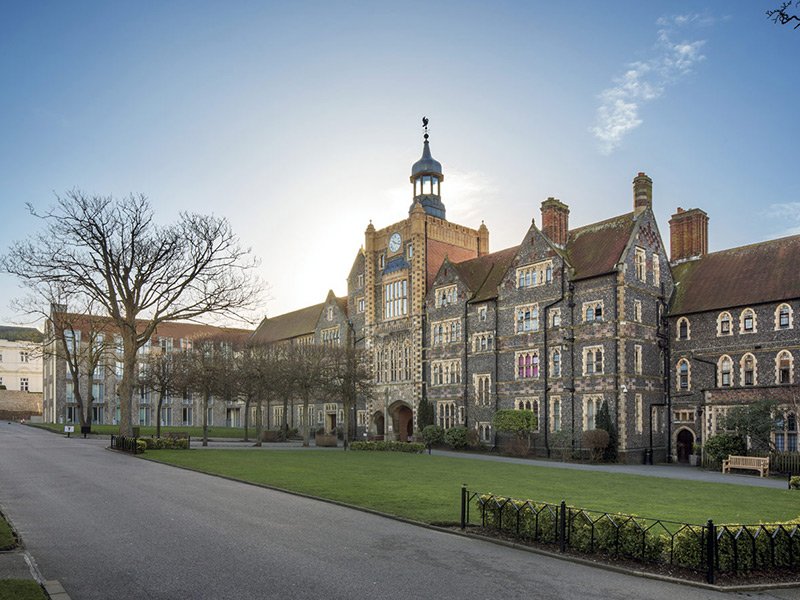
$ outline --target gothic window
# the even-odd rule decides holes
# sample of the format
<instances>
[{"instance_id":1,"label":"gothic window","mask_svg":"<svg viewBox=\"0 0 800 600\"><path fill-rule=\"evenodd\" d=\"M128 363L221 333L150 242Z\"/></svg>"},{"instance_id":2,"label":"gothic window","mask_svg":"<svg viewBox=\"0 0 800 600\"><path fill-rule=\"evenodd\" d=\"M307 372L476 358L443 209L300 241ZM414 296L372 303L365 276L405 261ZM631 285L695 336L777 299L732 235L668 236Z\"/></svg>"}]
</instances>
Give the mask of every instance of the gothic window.
<instances>
[{"instance_id":1,"label":"gothic window","mask_svg":"<svg viewBox=\"0 0 800 600\"><path fill-rule=\"evenodd\" d=\"M534 332L539 330L539 323L538 319L539 315L538 305L530 305L526 306L521 306L516 308L516 333Z\"/></svg>"},{"instance_id":2,"label":"gothic window","mask_svg":"<svg viewBox=\"0 0 800 600\"><path fill-rule=\"evenodd\" d=\"M517 371L517 379L539 378L539 355L538 351L524 351L516 353Z\"/></svg>"},{"instance_id":3,"label":"gothic window","mask_svg":"<svg viewBox=\"0 0 800 600\"><path fill-rule=\"evenodd\" d=\"M787 304L782 304L777 307L775 314L775 329L791 329L793 326L793 316L791 307Z\"/></svg>"},{"instance_id":4,"label":"gothic window","mask_svg":"<svg viewBox=\"0 0 800 600\"><path fill-rule=\"evenodd\" d=\"M402 317L408 314L408 280L402 279L384 285L384 319L392 319Z\"/></svg>"},{"instance_id":5,"label":"gothic window","mask_svg":"<svg viewBox=\"0 0 800 600\"><path fill-rule=\"evenodd\" d=\"M488 311L486 306L482 306L478 308L478 318L480 322L485 322L487 319L487 313Z\"/></svg>"},{"instance_id":6,"label":"gothic window","mask_svg":"<svg viewBox=\"0 0 800 600\"><path fill-rule=\"evenodd\" d=\"M583 375L603 374L603 350L602 346L594 346L592 347L587 347L583 349Z\"/></svg>"},{"instance_id":7,"label":"gothic window","mask_svg":"<svg viewBox=\"0 0 800 600\"><path fill-rule=\"evenodd\" d=\"M775 446L778 452L795 452L798 450L797 439L798 430L797 429L797 418L794 412L787 412L789 413L777 415L773 434Z\"/></svg>"},{"instance_id":8,"label":"gothic window","mask_svg":"<svg viewBox=\"0 0 800 600\"><path fill-rule=\"evenodd\" d=\"M558 396L550 396L550 431L557 432L561 430L561 398Z\"/></svg>"},{"instance_id":9,"label":"gothic window","mask_svg":"<svg viewBox=\"0 0 800 600\"><path fill-rule=\"evenodd\" d=\"M473 338L472 349L474 353L492 351L494 346L494 334L491 332L483 332L474 335Z\"/></svg>"},{"instance_id":10,"label":"gothic window","mask_svg":"<svg viewBox=\"0 0 800 600\"><path fill-rule=\"evenodd\" d=\"M603 321L603 301L594 301L592 302L583 303L585 322Z\"/></svg>"},{"instance_id":11,"label":"gothic window","mask_svg":"<svg viewBox=\"0 0 800 600\"><path fill-rule=\"evenodd\" d=\"M518 289L528 288L548 284L552 282L552 264L549 260L531 265L520 267L516 270L516 281Z\"/></svg>"},{"instance_id":12,"label":"gothic window","mask_svg":"<svg viewBox=\"0 0 800 600\"><path fill-rule=\"evenodd\" d=\"M677 366L678 384L678 388L683 391L690 390L690 365L687 359L680 359Z\"/></svg>"},{"instance_id":13,"label":"gothic window","mask_svg":"<svg viewBox=\"0 0 800 600\"><path fill-rule=\"evenodd\" d=\"M642 394L635 394L635 403L634 407L635 413L635 432L641 434L643 431L643 399Z\"/></svg>"},{"instance_id":14,"label":"gothic window","mask_svg":"<svg viewBox=\"0 0 800 600\"><path fill-rule=\"evenodd\" d=\"M453 285L445 287L437 288L435 292L435 306L438 308L454 304L457 300L457 286Z\"/></svg>"},{"instance_id":15,"label":"gothic window","mask_svg":"<svg viewBox=\"0 0 800 600\"><path fill-rule=\"evenodd\" d=\"M740 364L741 378L741 385L746 386L751 386L756 385L756 359L752 354L748 353L742 357Z\"/></svg>"},{"instance_id":16,"label":"gothic window","mask_svg":"<svg viewBox=\"0 0 800 600\"><path fill-rule=\"evenodd\" d=\"M685 317L681 317L678 321L677 328L678 332L677 339L680 340L690 340L690 325L689 320Z\"/></svg>"},{"instance_id":17,"label":"gothic window","mask_svg":"<svg viewBox=\"0 0 800 600\"><path fill-rule=\"evenodd\" d=\"M461 360L442 360L440 361L433 361L431 367L431 386L455 384L461 381Z\"/></svg>"},{"instance_id":18,"label":"gothic window","mask_svg":"<svg viewBox=\"0 0 800 600\"><path fill-rule=\"evenodd\" d=\"M596 419L602 405L603 399L603 395L586 395L583 399L583 429L584 431L596 428Z\"/></svg>"},{"instance_id":19,"label":"gothic window","mask_svg":"<svg viewBox=\"0 0 800 600\"><path fill-rule=\"evenodd\" d=\"M633 316L634 322L642 323L642 304L640 300L633 300Z\"/></svg>"},{"instance_id":20,"label":"gothic window","mask_svg":"<svg viewBox=\"0 0 800 600\"><path fill-rule=\"evenodd\" d=\"M480 406L488 406L491 401L491 376L488 374L477 374L473 376L473 384L476 404Z\"/></svg>"},{"instance_id":21,"label":"gothic window","mask_svg":"<svg viewBox=\"0 0 800 600\"><path fill-rule=\"evenodd\" d=\"M636 274L637 279L643 282L646 282L646 253L643 248L635 247L635 256L634 258Z\"/></svg>"},{"instance_id":22,"label":"gothic window","mask_svg":"<svg viewBox=\"0 0 800 600\"><path fill-rule=\"evenodd\" d=\"M730 357L724 354L719 360L718 366L719 370L719 378L718 385L721 387L728 387L732 385L733 369L733 363Z\"/></svg>"},{"instance_id":23,"label":"gothic window","mask_svg":"<svg viewBox=\"0 0 800 600\"><path fill-rule=\"evenodd\" d=\"M554 349L551 355L552 366L551 370L551 374L553 378L561 378L561 353L559 349Z\"/></svg>"},{"instance_id":24,"label":"gothic window","mask_svg":"<svg viewBox=\"0 0 800 600\"><path fill-rule=\"evenodd\" d=\"M756 326L756 316L753 310L748 308L748 309L743 310L740 316L740 333L753 333L757 331Z\"/></svg>"},{"instance_id":25,"label":"gothic window","mask_svg":"<svg viewBox=\"0 0 800 600\"><path fill-rule=\"evenodd\" d=\"M437 401L437 425L444 429L448 429L456 425L456 414L457 416L455 402L451 401Z\"/></svg>"},{"instance_id":26,"label":"gothic window","mask_svg":"<svg viewBox=\"0 0 800 600\"><path fill-rule=\"evenodd\" d=\"M789 351L785 350L779 352L776 358L776 381L780 384L790 384L794 382L793 367L793 357Z\"/></svg>"},{"instance_id":27,"label":"gothic window","mask_svg":"<svg viewBox=\"0 0 800 600\"><path fill-rule=\"evenodd\" d=\"M731 323L732 321L730 313L726 312L723 312L719 314L717 321L717 335L719 336L732 335L732 330Z\"/></svg>"},{"instance_id":28,"label":"gothic window","mask_svg":"<svg viewBox=\"0 0 800 600\"><path fill-rule=\"evenodd\" d=\"M653 274L653 285L658 287L660 284L660 262L659 257L657 253L655 253L652 258Z\"/></svg>"},{"instance_id":29,"label":"gothic window","mask_svg":"<svg viewBox=\"0 0 800 600\"><path fill-rule=\"evenodd\" d=\"M551 322L553 329L561 326L561 308L556 308L551 310Z\"/></svg>"}]
</instances>

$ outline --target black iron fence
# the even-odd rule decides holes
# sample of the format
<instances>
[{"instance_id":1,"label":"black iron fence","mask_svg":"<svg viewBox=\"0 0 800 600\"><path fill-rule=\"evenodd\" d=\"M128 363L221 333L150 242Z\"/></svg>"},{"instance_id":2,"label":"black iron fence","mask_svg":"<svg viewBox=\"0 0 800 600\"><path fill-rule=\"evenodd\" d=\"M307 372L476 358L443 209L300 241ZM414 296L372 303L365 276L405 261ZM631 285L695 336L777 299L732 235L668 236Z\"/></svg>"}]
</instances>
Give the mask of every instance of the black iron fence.
<instances>
[{"instance_id":1,"label":"black iron fence","mask_svg":"<svg viewBox=\"0 0 800 600\"><path fill-rule=\"evenodd\" d=\"M800 521L780 524L736 525L715 525L711 519L702 525L590 510L569 506L563 501L559 504L532 501L470 491L464 486L461 491L461 527L478 526L519 540L553 547L562 552L572 552L625 560L651 567L670 567L671 572L681 571L687 577L702 575L708 583L714 583L718 574L746 577L757 572L798 572L800 568Z\"/></svg>"},{"instance_id":2,"label":"black iron fence","mask_svg":"<svg viewBox=\"0 0 800 600\"><path fill-rule=\"evenodd\" d=\"M111 435L111 448L117 450L129 452L135 454L140 453L138 441L138 438L134 437L119 436Z\"/></svg>"}]
</instances>

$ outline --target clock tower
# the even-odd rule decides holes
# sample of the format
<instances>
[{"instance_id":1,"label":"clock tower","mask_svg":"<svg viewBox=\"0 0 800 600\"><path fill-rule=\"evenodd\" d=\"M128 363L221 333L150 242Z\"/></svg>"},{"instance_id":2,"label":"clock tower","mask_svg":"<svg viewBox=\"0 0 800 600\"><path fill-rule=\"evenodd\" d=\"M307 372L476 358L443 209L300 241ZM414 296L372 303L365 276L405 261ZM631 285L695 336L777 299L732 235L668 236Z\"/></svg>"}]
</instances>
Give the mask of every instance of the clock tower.
<instances>
[{"instance_id":1,"label":"clock tower","mask_svg":"<svg viewBox=\"0 0 800 600\"><path fill-rule=\"evenodd\" d=\"M446 221L445 207L441 198L441 188L444 178L441 163L433 158L430 147L427 118L423 118L424 136L422 156L411 168L412 201L407 218L378 230L370 223L366 229L363 256L363 279L357 272L352 280L363 281L363 288L350 289L352 304L364 306L364 342L374 360L375 392L368 406L369 431L389 439L407 440L416 431L416 408L425 391L425 367L423 353L425 333L424 305L426 294L445 257L455 263L488 254L488 231L484 225L478 230Z\"/></svg>"}]
</instances>

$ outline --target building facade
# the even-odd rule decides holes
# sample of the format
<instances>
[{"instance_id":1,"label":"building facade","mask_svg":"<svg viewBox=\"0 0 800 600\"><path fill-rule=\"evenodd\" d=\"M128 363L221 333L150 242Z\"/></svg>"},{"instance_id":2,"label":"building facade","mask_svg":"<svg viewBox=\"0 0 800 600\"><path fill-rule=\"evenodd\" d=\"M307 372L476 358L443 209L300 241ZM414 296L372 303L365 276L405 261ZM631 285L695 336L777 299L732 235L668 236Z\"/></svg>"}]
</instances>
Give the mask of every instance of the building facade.
<instances>
[{"instance_id":1,"label":"building facade","mask_svg":"<svg viewBox=\"0 0 800 600\"><path fill-rule=\"evenodd\" d=\"M373 365L375 393L358 407L360 428L370 434L405 440L417 431L417 409L423 397L433 405L436 423L445 428L461 426L473 429L486 445L497 443L491 417L500 409L531 409L539 416L533 451L539 454L581 450L583 432L595 428L595 420L604 404L616 426L619 459L636 463L645 459L686 461L696 446L719 429L720 416L731 406L771 397L787 407L777 421L775 441L779 448L797 450L797 362L800 358L795 313L800 307L800 282L791 263L800 250L800 236L708 255L708 216L700 209L678 210L670 222L669 256L652 210L652 180L642 172L633 179L631 212L570 230L568 206L555 198L546 199L518 246L490 253L488 228L483 224L475 228L448 222L442 193L444 169L432 156L426 132L422 156L411 169L411 204L407 218L380 229L370 223L347 278L348 296L339 300L330 293L325 304L265 320L255 334L267 339L325 343L323 315L341 331L335 342L366 348Z\"/></svg>"},{"instance_id":2,"label":"building facade","mask_svg":"<svg viewBox=\"0 0 800 600\"><path fill-rule=\"evenodd\" d=\"M0 385L7 390L38 393L42 393L42 333L34 328L0 326Z\"/></svg>"}]
</instances>

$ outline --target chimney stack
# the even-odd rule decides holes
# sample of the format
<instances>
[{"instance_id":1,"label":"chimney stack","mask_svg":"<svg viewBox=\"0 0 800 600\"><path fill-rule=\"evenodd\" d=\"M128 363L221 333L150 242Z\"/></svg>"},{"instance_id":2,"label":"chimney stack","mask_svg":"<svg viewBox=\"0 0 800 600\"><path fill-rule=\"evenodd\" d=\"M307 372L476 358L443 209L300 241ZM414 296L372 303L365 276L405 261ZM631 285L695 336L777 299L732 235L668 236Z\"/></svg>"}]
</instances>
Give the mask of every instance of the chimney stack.
<instances>
[{"instance_id":1,"label":"chimney stack","mask_svg":"<svg viewBox=\"0 0 800 600\"><path fill-rule=\"evenodd\" d=\"M551 197L541 203L542 231L553 243L562 247L566 245L568 237L568 233L569 207L555 198Z\"/></svg>"},{"instance_id":2,"label":"chimney stack","mask_svg":"<svg viewBox=\"0 0 800 600\"><path fill-rule=\"evenodd\" d=\"M685 210L679 206L669 222L670 230L670 260L673 262L700 257L708 253L708 215L702 210L697 208Z\"/></svg>"},{"instance_id":3,"label":"chimney stack","mask_svg":"<svg viewBox=\"0 0 800 600\"><path fill-rule=\"evenodd\" d=\"M652 179L643 172L639 172L633 181L634 205L634 214L638 216L645 208L652 207Z\"/></svg>"}]
</instances>

